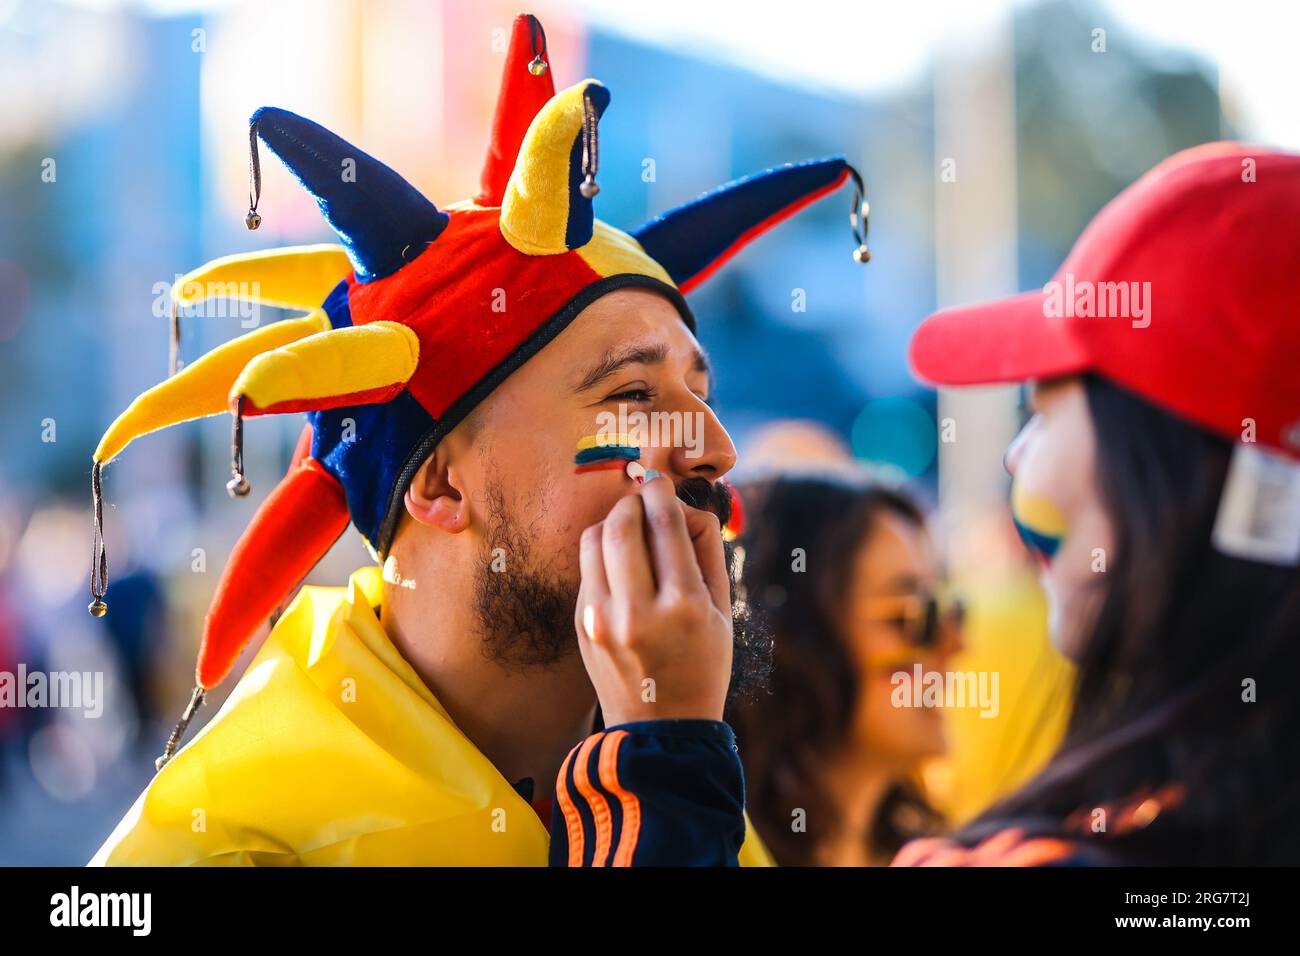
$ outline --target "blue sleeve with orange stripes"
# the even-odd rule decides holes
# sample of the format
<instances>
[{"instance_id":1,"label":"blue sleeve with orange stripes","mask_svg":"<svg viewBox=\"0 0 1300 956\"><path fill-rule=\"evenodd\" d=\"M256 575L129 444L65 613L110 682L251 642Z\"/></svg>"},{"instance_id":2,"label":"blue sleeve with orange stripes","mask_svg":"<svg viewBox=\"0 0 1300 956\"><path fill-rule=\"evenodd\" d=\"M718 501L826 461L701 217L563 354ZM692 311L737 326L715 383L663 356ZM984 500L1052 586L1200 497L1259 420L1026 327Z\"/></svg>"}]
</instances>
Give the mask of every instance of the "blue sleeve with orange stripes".
<instances>
[{"instance_id":1,"label":"blue sleeve with orange stripes","mask_svg":"<svg viewBox=\"0 0 1300 956\"><path fill-rule=\"evenodd\" d=\"M735 866L745 834L743 773L731 728L725 722L700 719L638 721L615 726L590 736L571 751L558 775L551 827L550 866Z\"/></svg>"}]
</instances>

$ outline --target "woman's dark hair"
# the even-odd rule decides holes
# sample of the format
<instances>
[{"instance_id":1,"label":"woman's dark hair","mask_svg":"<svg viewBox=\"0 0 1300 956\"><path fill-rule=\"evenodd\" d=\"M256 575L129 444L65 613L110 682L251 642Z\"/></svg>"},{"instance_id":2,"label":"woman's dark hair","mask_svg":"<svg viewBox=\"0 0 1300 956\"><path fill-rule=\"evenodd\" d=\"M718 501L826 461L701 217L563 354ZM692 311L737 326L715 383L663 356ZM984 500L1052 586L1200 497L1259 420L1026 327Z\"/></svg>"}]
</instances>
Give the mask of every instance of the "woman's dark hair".
<instances>
[{"instance_id":1,"label":"woman's dark hair","mask_svg":"<svg viewBox=\"0 0 1300 956\"><path fill-rule=\"evenodd\" d=\"M739 487L747 530L737 542L743 550L741 581L744 598L774 637L774 664L768 692L749 702L736 704L728 716L736 731L746 777L748 813L760 835L781 865L812 865L817 848L840 835L841 822L824 783L824 766L847 745L861 692L857 666L845 634L844 619L854 558L879 514L892 513L921 528L925 519L917 505L904 495L856 476L781 475ZM930 831L938 820L912 781L901 780L888 790L869 833L870 851L891 855L909 838ZM792 829L795 809L805 810L806 832ZM796 549L803 549L804 569L794 570Z\"/></svg>"},{"instance_id":2,"label":"woman's dark hair","mask_svg":"<svg viewBox=\"0 0 1300 956\"><path fill-rule=\"evenodd\" d=\"M1102 862L1178 864L1300 863L1300 694L1285 682L1300 675L1300 570L1224 556L1211 546L1211 535L1233 444L1096 377L1083 382L1096 434L1096 479L1115 532L1115 552L1108 556L1105 595L1078 662L1074 700L1063 743L1042 772L1020 791L986 811L957 836L968 845L1012 823L1030 832L1075 838ZM1166 787L1182 794L1139 823L1092 832L1095 808L1120 808Z\"/></svg>"}]
</instances>

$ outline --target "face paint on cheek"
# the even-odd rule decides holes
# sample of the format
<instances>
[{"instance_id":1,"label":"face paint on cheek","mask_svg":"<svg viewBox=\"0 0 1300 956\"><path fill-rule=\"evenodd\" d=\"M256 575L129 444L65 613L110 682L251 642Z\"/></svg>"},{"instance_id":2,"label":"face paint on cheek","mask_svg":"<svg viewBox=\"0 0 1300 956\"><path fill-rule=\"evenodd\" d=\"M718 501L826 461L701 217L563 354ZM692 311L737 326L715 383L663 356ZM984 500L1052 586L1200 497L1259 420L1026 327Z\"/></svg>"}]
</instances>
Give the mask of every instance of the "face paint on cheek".
<instances>
[{"instance_id":1,"label":"face paint on cheek","mask_svg":"<svg viewBox=\"0 0 1300 956\"><path fill-rule=\"evenodd\" d=\"M1019 536L1029 550L1047 564L1054 558L1068 530L1066 518L1058 506L1045 496L1026 491L1020 483L1013 478L1011 505L1012 517Z\"/></svg>"},{"instance_id":2,"label":"face paint on cheek","mask_svg":"<svg viewBox=\"0 0 1300 956\"><path fill-rule=\"evenodd\" d=\"M625 471L630 462L636 462L640 457L640 449L629 444L627 435L597 435L585 436L577 442L575 458L575 474L583 474L610 470Z\"/></svg>"}]
</instances>

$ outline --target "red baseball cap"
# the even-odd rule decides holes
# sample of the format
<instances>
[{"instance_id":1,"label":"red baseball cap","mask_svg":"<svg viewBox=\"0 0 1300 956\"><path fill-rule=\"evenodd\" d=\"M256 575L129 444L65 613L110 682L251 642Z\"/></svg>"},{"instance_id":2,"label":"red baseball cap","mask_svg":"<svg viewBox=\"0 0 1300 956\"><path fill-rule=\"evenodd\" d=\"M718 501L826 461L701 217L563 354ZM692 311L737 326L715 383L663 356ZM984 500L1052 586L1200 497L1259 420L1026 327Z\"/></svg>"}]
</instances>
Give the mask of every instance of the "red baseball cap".
<instances>
[{"instance_id":1,"label":"red baseball cap","mask_svg":"<svg viewBox=\"0 0 1300 956\"><path fill-rule=\"evenodd\" d=\"M1085 229L1054 278L1044 288L991 303L947 309L926 318L911 340L910 363L917 376L939 386L1014 382L1093 372L1169 411L1232 440L1240 440L1252 419L1256 442L1300 459L1300 155L1230 143L1212 143L1186 150L1159 164L1108 204Z\"/></svg>"}]
</instances>

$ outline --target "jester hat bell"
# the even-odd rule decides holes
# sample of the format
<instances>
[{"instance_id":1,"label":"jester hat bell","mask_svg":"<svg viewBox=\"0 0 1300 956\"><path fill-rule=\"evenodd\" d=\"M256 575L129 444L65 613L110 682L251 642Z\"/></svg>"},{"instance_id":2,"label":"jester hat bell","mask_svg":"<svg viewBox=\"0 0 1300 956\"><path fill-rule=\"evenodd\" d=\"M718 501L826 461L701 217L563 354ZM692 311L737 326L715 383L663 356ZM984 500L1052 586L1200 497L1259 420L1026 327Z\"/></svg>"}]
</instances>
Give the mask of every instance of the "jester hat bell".
<instances>
[{"instance_id":1,"label":"jester hat bell","mask_svg":"<svg viewBox=\"0 0 1300 956\"><path fill-rule=\"evenodd\" d=\"M242 419L254 415L305 413L308 421L288 473L262 504L230 555L206 618L188 719L206 692L226 677L246 643L351 523L378 560L388 553L411 478L439 441L500 383L563 330L586 306L609 291L630 287L653 289L671 302L692 332L696 322L684 297L762 232L851 179L856 188L850 220L855 240L854 258L866 262L866 211L861 178L841 157L788 165L734 181L625 233L593 217L598 161L597 126L611 99L608 89L592 78L555 93L541 25L529 14L515 21L478 195L440 209L393 170L318 124L280 108L262 107L250 119L250 229L258 228L260 184L259 141L276 154L316 201L341 243L273 249L218 259L180 279L172 291L172 376L138 397L108 428L93 456L92 489L95 512L90 611L97 616L106 612L107 562L102 533L101 469L141 435L190 419L231 412L233 425L231 494L248 494L242 466ZM179 310L233 290L250 302L304 313L242 335L178 370ZM171 754L185 720L167 744Z\"/></svg>"}]
</instances>

